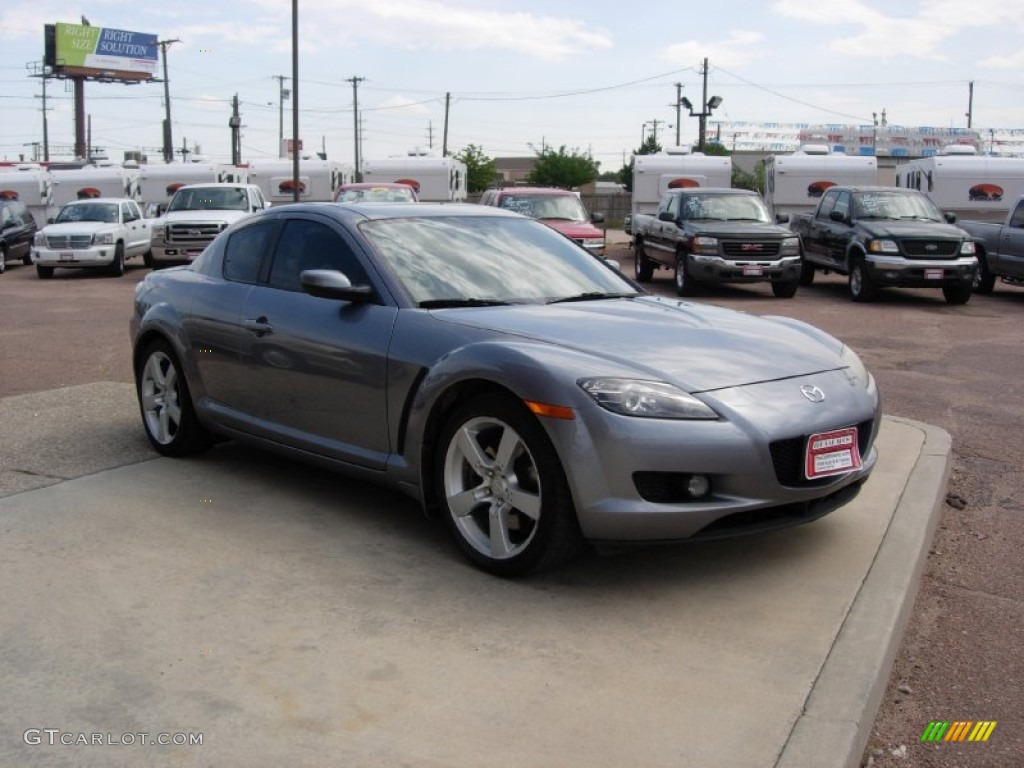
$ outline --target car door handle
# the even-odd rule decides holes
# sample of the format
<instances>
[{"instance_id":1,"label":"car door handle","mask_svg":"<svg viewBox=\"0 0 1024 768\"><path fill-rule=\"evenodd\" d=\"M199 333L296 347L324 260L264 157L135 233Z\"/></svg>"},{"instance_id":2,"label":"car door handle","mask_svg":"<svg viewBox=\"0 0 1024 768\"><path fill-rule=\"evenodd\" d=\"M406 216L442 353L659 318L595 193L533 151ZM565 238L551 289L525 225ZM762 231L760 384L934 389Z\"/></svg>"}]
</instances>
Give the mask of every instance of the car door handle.
<instances>
[{"instance_id":1,"label":"car door handle","mask_svg":"<svg viewBox=\"0 0 1024 768\"><path fill-rule=\"evenodd\" d=\"M254 319L248 319L243 322L243 326L248 330L252 332L258 337L272 334L274 331L273 326L268 322L266 317L261 317Z\"/></svg>"}]
</instances>

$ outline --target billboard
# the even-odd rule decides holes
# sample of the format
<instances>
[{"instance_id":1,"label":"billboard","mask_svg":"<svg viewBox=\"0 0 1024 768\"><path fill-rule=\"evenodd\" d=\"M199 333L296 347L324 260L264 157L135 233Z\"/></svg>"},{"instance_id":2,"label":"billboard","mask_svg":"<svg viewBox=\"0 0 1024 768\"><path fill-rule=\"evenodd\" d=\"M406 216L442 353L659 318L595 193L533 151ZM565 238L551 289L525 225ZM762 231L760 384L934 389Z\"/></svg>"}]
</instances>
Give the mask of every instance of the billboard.
<instances>
[{"instance_id":1,"label":"billboard","mask_svg":"<svg viewBox=\"0 0 1024 768\"><path fill-rule=\"evenodd\" d=\"M152 79L156 72L158 61L157 35L108 28L61 23L56 23L54 27L52 51L47 44L47 60L52 56L46 63L53 67L57 75L77 76L134 80Z\"/></svg>"}]
</instances>

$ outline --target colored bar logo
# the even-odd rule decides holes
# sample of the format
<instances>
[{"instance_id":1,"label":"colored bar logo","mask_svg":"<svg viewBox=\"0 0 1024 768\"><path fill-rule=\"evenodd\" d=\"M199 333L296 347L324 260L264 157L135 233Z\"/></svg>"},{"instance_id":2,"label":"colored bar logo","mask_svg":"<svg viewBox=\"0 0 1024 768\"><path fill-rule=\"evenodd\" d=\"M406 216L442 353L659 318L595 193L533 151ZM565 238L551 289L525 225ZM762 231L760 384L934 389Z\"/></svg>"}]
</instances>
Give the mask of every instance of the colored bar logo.
<instances>
[{"instance_id":1,"label":"colored bar logo","mask_svg":"<svg viewBox=\"0 0 1024 768\"><path fill-rule=\"evenodd\" d=\"M958 742L968 741L973 742L982 742L988 740L995 728L997 721L931 721L920 737L920 741L925 742L953 741Z\"/></svg>"}]
</instances>

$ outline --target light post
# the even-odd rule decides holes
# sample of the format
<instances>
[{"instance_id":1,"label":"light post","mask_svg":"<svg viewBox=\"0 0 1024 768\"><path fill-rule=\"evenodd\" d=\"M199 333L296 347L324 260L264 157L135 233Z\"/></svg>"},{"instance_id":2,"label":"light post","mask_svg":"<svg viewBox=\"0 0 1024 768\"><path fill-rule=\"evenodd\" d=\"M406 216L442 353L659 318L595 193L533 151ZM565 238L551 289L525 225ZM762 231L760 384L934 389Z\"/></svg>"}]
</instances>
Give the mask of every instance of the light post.
<instances>
[{"instance_id":1,"label":"light post","mask_svg":"<svg viewBox=\"0 0 1024 768\"><path fill-rule=\"evenodd\" d=\"M706 144L706 119L711 115L713 110L719 107L722 102L722 98L717 96L713 96L706 101L702 110L698 112L694 110L693 104L685 97L680 98L680 104L689 111L690 117L699 117L699 128L698 151L704 152Z\"/></svg>"}]
</instances>

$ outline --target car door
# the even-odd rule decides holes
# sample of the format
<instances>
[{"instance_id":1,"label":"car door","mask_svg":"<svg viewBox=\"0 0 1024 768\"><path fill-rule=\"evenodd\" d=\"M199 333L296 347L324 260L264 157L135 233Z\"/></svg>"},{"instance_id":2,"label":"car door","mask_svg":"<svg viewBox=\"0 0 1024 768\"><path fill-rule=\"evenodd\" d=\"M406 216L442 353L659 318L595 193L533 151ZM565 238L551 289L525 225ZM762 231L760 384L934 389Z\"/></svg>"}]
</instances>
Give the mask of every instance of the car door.
<instances>
[{"instance_id":1,"label":"car door","mask_svg":"<svg viewBox=\"0 0 1024 768\"><path fill-rule=\"evenodd\" d=\"M138 255L148 250L149 242L149 229L143 221L140 211L134 202L122 202L120 205L122 221L127 233L126 249L130 255Z\"/></svg>"},{"instance_id":2,"label":"car door","mask_svg":"<svg viewBox=\"0 0 1024 768\"><path fill-rule=\"evenodd\" d=\"M34 232L29 223L30 216L25 208L15 204L0 205L0 227L7 250L7 257L8 261L23 260L29 253Z\"/></svg>"},{"instance_id":3,"label":"car door","mask_svg":"<svg viewBox=\"0 0 1024 768\"><path fill-rule=\"evenodd\" d=\"M1018 203L1006 226L1002 230L1000 235L998 268L1001 274L1013 277L1024 278L1024 201Z\"/></svg>"},{"instance_id":4,"label":"car door","mask_svg":"<svg viewBox=\"0 0 1024 768\"><path fill-rule=\"evenodd\" d=\"M307 269L341 270L353 284L372 284L357 252L357 247L349 237L317 217L297 216L285 222L274 252L266 282L255 286L245 299L241 320L246 333L240 361L247 386L239 403L257 434L311 452L368 468L383 469L391 448L387 426L387 356L397 308L373 302L352 302L315 297L301 290L300 274Z\"/></svg>"},{"instance_id":5,"label":"car door","mask_svg":"<svg viewBox=\"0 0 1024 768\"><path fill-rule=\"evenodd\" d=\"M811 256L812 260L819 263L829 261L827 244L834 223L830 220L830 215L835 206L839 190L831 190L826 192L814 215L809 222L807 236L803 240L802 244L807 254Z\"/></svg>"}]
</instances>

